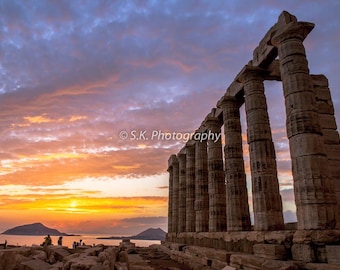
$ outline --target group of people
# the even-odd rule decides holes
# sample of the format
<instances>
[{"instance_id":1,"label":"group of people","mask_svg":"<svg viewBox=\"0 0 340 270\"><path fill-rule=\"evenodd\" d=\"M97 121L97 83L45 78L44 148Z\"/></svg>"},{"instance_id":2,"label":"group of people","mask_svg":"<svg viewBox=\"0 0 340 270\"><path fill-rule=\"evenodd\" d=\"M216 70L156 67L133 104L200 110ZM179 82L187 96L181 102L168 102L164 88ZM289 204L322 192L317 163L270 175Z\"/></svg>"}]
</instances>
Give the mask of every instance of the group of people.
<instances>
[{"instance_id":1,"label":"group of people","mask_svg":"<svg viewBox=\"0 0 340 270\"><path fill-rule=\"evenodd\" d=\"M52 245L52 240L49 234L44 238L44 242L41 245L41 246L46 247L50 245ZM61 235L58 240L58 246L62 246L62 241L63 237Z\"/></svg>"},{"instance_id":2,"label":"group of people","mask_svg":"<svg viewBox=\"0 0 340 270\"><path fill-rule=\"evenodd\" d=\"M41 245L41 246L46 247L50 245L52 245L52 240L49 234L44 238L44 242ZM73 249L74 249L79 246L85 246L85 244L80 238L80 241L78 242L74 241L73 244ZM63 237L61 235L58 240L58 246L62 246L62 241Z\"/></svg>"},{"instance_id":3,"label":"group of people","mask_svg":"<svg viewBox=\"0 0 340 270\"><path fill-rule=\"evenodd\" d=\"M83 242L80 238L80 241L78 242L74 241L73 244L73 249L77 248L79 246L85 246L86 245L85 242Z\"/></svg>"}]
</instances>

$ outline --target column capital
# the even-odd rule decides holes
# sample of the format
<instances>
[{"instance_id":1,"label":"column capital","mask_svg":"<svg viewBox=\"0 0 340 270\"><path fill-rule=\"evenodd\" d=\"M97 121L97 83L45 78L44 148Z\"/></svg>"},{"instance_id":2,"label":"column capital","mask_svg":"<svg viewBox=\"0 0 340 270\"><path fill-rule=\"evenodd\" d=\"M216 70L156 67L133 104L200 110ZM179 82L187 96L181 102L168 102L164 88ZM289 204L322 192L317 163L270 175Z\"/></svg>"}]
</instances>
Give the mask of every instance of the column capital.
<instances>
[{"instance_id":1,"label":"column capital","mask_svg":"<svg viewBox=\"0 0 340 270\"><path fill-rule=\"evenodd\" d=\"M217 106L218 108L222 108L226 105L228 105L228 103L232 102L236 102L238 101L236 97L235 96L225 95L223 96L222 96L220 100L217 102Z\"/></svg>"},{"instance_id":2,"label":"column capital","mask_svg":"<svg viewBox=\"0 0 340 270\"><path fill-rule=\"evenodd\" d=\"M266 74L267 76L269 72L268 70L253 66L248 64L249 65L245 65L241 71L238 74L235 79L236 81L241 83L245 83L251 80L256 80L263 81Z\"/></svg>"},{"instance_id":3,"label":"column capital","mask_svg":"<svg viewBox=\"0 0 340 270\"><path fill-rule=\"evenodd\" d=\"M270 41L269 40L270 45L277 47L279 46L279 44L288 39L300 39L302 42L312 30L314 27L314 23L306 22L291 22L278 30L276 33L274 33Z\"/></svg>"},{"instance_id":4,"label":"column capital","mask_svg":"<svg viewBox=\"0 0 340 270\"><path fill-rule=\"evenodd\" d=\"M195 148L195 140L190 139L190 140L186 142L185 147L186 149L190 149Z\"/></svg>"},{"instance_id":5,"label":"column capital","mask_svg":"<svg viewBox=\"0 0 340 270\"><path fill-rule=\"evenodd\" d=\"M214 116L208 116L210 115L206 116L205 121L204 119L204 124L207 128L208 129L214 131L220 130L223 124L223 122L218 118Z\"/></svg>"},{"instance_id":6,"label":"column capital","mask_svg":"<svg viewBox=\"0 0 340 270\"><path fill-rule=\"evenodd\" d=\"M178 159L181 155L185 155L186 153L186 147L184 147L177 153L177 157Z\"/></svg>"},{"instance_id":7,"label":"column capital","mask_svg":"<svg viewBox=\"0 0 340 270\"><path fill-rule=\"evenodd\" d=\"M173 167L171 166L176 165L178 164L178 160L176 155L174 154L170 156L168 160L168 168Z\"/></svg>"}]
</instances>

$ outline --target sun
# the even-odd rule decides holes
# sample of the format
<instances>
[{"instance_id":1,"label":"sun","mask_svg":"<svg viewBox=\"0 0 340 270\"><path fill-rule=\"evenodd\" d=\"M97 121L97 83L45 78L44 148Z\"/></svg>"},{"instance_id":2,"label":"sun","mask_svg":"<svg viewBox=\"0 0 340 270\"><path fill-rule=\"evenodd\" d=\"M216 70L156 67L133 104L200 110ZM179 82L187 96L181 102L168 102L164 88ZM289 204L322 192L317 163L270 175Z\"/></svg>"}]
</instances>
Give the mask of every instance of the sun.
<instances>
[{"instance_id":1,"label":"sun","mask_svg":"<svg viewBox=\"0 0 340 270\"><path fill-rule=\"evenodd\" d=\"M78 210L77 207L78 205L76 200L72 200L69 205L69 206L66 210L70 212L76 212Z\"/></svg>"}]
</instances>

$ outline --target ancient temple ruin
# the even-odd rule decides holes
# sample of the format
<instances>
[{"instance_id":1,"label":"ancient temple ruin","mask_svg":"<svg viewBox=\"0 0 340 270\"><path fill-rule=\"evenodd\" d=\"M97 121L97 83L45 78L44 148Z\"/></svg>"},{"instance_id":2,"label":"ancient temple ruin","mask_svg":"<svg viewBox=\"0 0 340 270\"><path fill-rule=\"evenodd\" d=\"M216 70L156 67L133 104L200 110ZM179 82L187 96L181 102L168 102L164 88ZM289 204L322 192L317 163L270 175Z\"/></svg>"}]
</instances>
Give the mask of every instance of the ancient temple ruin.
<instances>
[{"instance_id":1,"label":"ancient temple ruin","mask_svg":"<svg viewBox=\"0 0 340 270\"><path fill-rule=\"evenodd\" d=\"M301 269L340 269L340 164L340 146L333 105L327 79L324 75L310 75L303 41L314 27L313 23L297 21L296 17L284 11L279 17L277 22L265 35L253 52L253 58L237 75L217 104L206 117L195 133L218 132L224 129L225 141L224 146L221 140L188 141L178 153L170 156L168 162L169 182L168 229L167 240L163 244L164 250L172 254L173 258L197 268L201 265L213 269ZM289 230L285 227L277 174L276 155L270 126L264 87L264 80L282 81L286 113L286 129L290 150L297 216L297 228ZM240 106L245 105L250 164L254 219L252 226L249 210L241 131Z\"/></svg>"}]
</instances>

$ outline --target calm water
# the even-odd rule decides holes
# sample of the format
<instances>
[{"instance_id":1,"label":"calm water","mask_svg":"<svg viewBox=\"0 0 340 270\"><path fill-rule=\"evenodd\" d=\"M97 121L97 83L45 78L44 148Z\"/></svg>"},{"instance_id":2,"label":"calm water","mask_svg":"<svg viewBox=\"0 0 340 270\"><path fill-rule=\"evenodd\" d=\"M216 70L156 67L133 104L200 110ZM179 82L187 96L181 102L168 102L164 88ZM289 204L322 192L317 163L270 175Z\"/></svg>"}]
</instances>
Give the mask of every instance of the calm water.
<instances>
[{"instance_id":1,"label":"calm water","mask_svg":"<svg viewBox=\"0 0 340 270\"><path fill-rule=\"evenodd\" d=\"M95 239L98 237L109 237L112 235L83 235L79 236L63 236L63 246L68 246L66 247L72 248L73 241L79 242L80 238L86 245L100 244L118 246L122 240L118 239ZM9 245L21 246L25 246L40 245L44 240L44 236L39 236L17 235L6 235L0 234L0 244L4 243L6 239ZM147 247L153 244L160 244L160 241L150 240L130 240L137 245L135 246L143 247ZM52 240L52 244L57 245L57 243L59 236L51 236Z\"/></svg>"}]
</instances>

